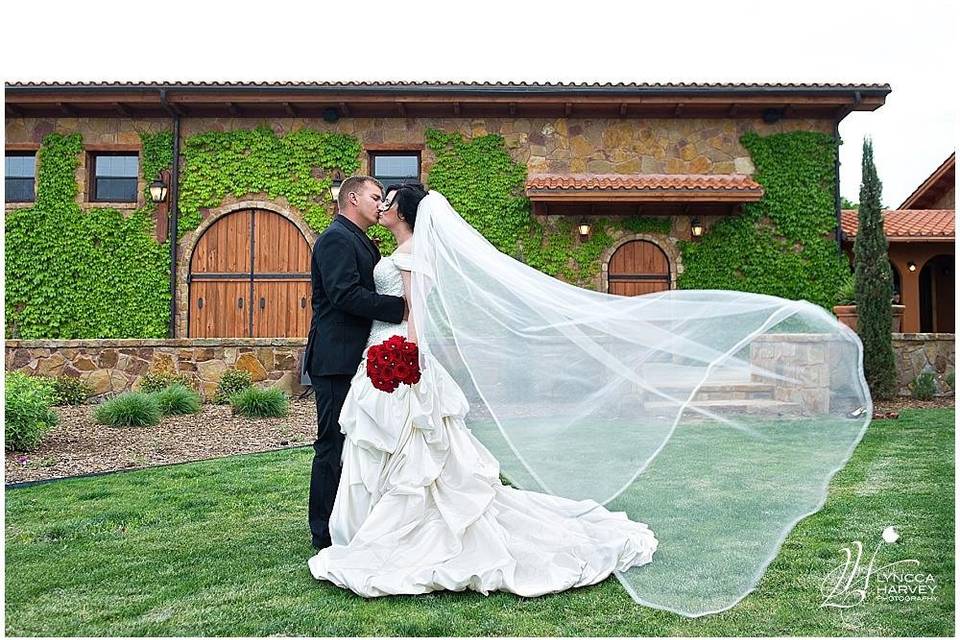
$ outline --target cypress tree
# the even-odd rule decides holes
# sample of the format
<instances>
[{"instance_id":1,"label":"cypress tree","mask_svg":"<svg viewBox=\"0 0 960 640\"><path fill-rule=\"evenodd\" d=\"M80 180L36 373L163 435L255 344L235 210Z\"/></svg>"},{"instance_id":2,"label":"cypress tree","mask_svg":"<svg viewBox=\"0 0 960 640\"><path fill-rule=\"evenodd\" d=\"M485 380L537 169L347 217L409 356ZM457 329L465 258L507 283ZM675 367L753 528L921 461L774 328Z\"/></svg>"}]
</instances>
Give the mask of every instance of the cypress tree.
<instances>
[{"instance_id":1,"label":"cypress tree","mask_svg":"<svg viewBox=\"0 0 960 640\"><path fill-rule=\"evenodd\" d=\"M864 350L864 364L865 376L874 398L891 398L896 392L895 354L893 350L891 333L892 313L891 305L893 293L892 272L888 257L888 243L884 232L881 199L882 186L874 164L872 142L866 137L863 144L862 173L858 227L854 248L855 282L855 293L858 317L857 324Z\"/></svg>"}]
</instances>

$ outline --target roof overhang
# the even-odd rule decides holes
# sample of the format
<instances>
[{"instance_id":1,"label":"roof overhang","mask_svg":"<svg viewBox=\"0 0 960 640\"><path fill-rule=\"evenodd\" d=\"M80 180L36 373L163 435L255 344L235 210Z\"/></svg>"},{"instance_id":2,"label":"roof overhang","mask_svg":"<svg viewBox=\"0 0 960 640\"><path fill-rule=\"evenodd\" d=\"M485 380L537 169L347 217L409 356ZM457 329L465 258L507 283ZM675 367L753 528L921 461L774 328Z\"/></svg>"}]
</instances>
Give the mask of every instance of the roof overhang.
<instances>
[{"instance_id":1,"label":"roof overhang","mask_svg":"<svg viewBox=\"0 0 960 640\"><path fill-rule=\"evenodd\" d=\"M276 82L268 83L7 83L5 92L7 117L168 117L174 113L187 117L324 117L331 120L346 117L508 117L713 118L822 118L838 121L853 111L871 111L883 105L891 86L884 84L579 84L415 82L376 83Z\"/></svg>"}]
</instances>

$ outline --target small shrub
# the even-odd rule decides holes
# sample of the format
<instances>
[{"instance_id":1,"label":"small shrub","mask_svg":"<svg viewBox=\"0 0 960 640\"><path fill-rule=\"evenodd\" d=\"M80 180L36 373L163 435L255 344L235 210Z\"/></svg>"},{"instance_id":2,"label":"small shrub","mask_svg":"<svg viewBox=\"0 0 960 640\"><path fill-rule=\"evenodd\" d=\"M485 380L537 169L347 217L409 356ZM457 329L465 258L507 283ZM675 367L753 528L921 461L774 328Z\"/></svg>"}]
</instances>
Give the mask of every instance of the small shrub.
<instances>
[{"instance_id":1,"label":"small shrub","mask_svg":"<svg viewBox=\"0 0 960 640\"><path fill-rule=\"evenodd\" d=\"M5 375L5 449L9 451L32 451L38 446L48 431L57 423L58 417L50 408L54 399L50 384L18 372L10 372Z\"/></svg>"},{"instance_id":2,"label":"small shrub","mask_svg":"<svg viewBox=\"0 0 960 640\"><path fill-rule=\"evenodd\" d=\"M54 378L46 377L41 378L45 383L49 385L53 395L53 403L58 406L67 405L78 405L83 404L93 391L92 387L79 378L62 375Z\"/></svg>"},{"instance_id":3,"label":"small shrub","mask_svg":"<svg viewBox=\"0 0 960 640\"><path fill-rule=\"evenodd\" d=\"M279 389L260 389L253 386L229 396L233 414L256 418L273 417L282 417L287 415L289 402L284 393Z\"/></svg>"},{"instance_id":4,"label":"small shrub","mask_svg":"<svg viewBox=\"0 0 960 640\"><path fill-rule=\"evenodd\" d=\"M236 393L252 387L253 383L250 371L235 369L225 371L221 378L214 399L215 404L228 404L230 401L230 396Z\"/></svg>"},{"instance_id":5,"label":"small shrub","mask_svg":"<svg viewBox=\"0 0 960 640\"><path fill-rule=\"evenodd\" d=\"M955 391L955 370L950 370L945 376L945 380L946 384L950 387L951 391Z\"/></svg>"},{"instance_id":6,"label":"small shrub","mask_svg":"<svg viewBox=\"0 0 960 640\"><path fill-rule=\"evenodd\" d=\"M102 424L114 426L134 426L134 427L155 425L160 421L161 411L156 394L151 394L139 392L126 392L104 403L95 410L94 415L96 420Z\"/></svg>"},{"instance_id":7,"label":"small shrub","mask_svg":"<svg viewBox=\"0 0 960 640\"><path fill-rule=\"evenodd\" d=\"M923 372L918 375L912 383L908 384L912 395L915 399L922 400L929 400L934 397L936 390L934 373L928 372Z\"/></svg>"},{"instance_id":8,"label":"small shrub","mask_svg":"<svg viewBox=\"0 0 960 640\"><path fill-rule=\"evenodd\" d=\"M193 386L189 378L183 374L178 375L164 371L151 371L144 375L140 380L140 390L144 393L155 393L174 385L178 384L191 389Z\"/></svg>"},{"instance_id":9,"label":"small shrub","mask_svg":"<svg viewBox=\"0 0 960 640\"><path fill-rule=\"evenodd\" d=\"M164 416L173 415L180 415L197 413L200 408L200 397L196 392L180 384L174 384L156 393L156 398L161 412Z\"/></svg>"}]
</instances>

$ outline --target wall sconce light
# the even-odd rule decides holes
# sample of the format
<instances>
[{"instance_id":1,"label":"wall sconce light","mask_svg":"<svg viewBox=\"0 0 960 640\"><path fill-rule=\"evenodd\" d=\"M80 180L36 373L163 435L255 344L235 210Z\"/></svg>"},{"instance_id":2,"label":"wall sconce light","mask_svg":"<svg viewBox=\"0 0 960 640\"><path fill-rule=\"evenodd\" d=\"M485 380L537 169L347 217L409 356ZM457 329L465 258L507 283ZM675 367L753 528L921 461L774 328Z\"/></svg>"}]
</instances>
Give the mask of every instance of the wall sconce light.
<instances>
[{"instance_id":1,"label":"wall sconce light","mask_svg":"<svg viewBox=\"0 0 960 640\"><path fill-rule=\"evenodd\" d=\"M909 271L914 272L917 270L917 266L915 262L911 261L910 260L907 264L907 266Z\"/></svg>"},{"instance_id":2,"label":"wall sconce light","mask_svg":"<svg viewBox=\"0 0 960 640\"><path fill-rule=\"evenodd\" d=\"M591 226L586 219L582 219L578 225L578 229L579 235L581 240L586 240L589 235L591 230Z\"/></svg>"},{"instance_id":3,"label":"wall sconce light","mask_svg":"<svg viewBox=\"0 0 960 640\"><path fill-rule=\"evenodd\" d=\"M702 236L703 232L703 227L701 222L698 217L693 217L691 220L691 234L694 238L698 238Z\"/></svg>"},{"instance_id":4,"label":"wall sconce light","mask_svg":"<svg viewBox=\"0 0 960 640\"><path fill-rule=\"evenodd\" d=\"M344 180L342 174L338 169L334 173L332 178L330 190L333 202L336 203L338 199L340 188Z\"/></svg>"},{"instance_id":5,"label":"wall sconce light","mask_svg":"<svg viewBox=\"0 0 960 640\"><path fill-rule=\"evenodd\" d=\"M149 190L151 198L154 203L160 203L166 200L168 189L161 173L149 186Z\"/></svg>"}]
</instances>

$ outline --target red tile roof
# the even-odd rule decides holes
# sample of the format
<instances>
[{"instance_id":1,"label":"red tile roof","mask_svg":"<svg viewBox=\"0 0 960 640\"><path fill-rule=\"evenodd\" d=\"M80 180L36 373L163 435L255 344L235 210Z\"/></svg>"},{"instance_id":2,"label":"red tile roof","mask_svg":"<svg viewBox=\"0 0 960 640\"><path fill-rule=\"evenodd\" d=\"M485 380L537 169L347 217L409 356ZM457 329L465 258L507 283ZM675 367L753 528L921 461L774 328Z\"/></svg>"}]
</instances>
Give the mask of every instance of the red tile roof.
<instances>
[{"instance_id":1,"label":"red tile roof","mask_svg":"<svg viewBox=\"0 0 960 640\"><path fill-rule=\"evenodd\" d=\"M720 174L716 175L694 174L540 174L529 177L526 184L527 190L710 190L756 192L762 195L762 188L748 176L741 174Z\"/></svg>"},{"instance_id":2,"label":"red tile roof","mask_svg":"<svg viewBox=\"0 0 960 640\"><path fill-rule=\"evenodd\" d=\"M320 81L239 81L227 82L139 81L79 82L33 81L21 82L6 82L6 88L75 88L104 87L127 88L151 87L190 88L298 87L334 88L347 87L365 87L383 89L404 87L429 89L437 87L496 88L615 89L649 89L654 88L677 89L747 89L770 90L784 89L837 90L890 90L889 84L815 83L645 83L623 82L614 83L538 82L521 82L399 81L384 82L374 81L354 81L342 82Z\"/></svg>"},{"instance_id":3,"label":"red tile roof","mask_svg":"<svg viewBox=\"0 0 960 640\"><path fill-rule=\"evenodd\" d=\"M900 210L884 210L884 227L888 240L908 241L913 240L953 240L955 236L955 210ZM858 212L854 210L842 210L841 215L841 228L845 237L852 240L856 235L858 224Z\"/></svg>"}]
</instances>

